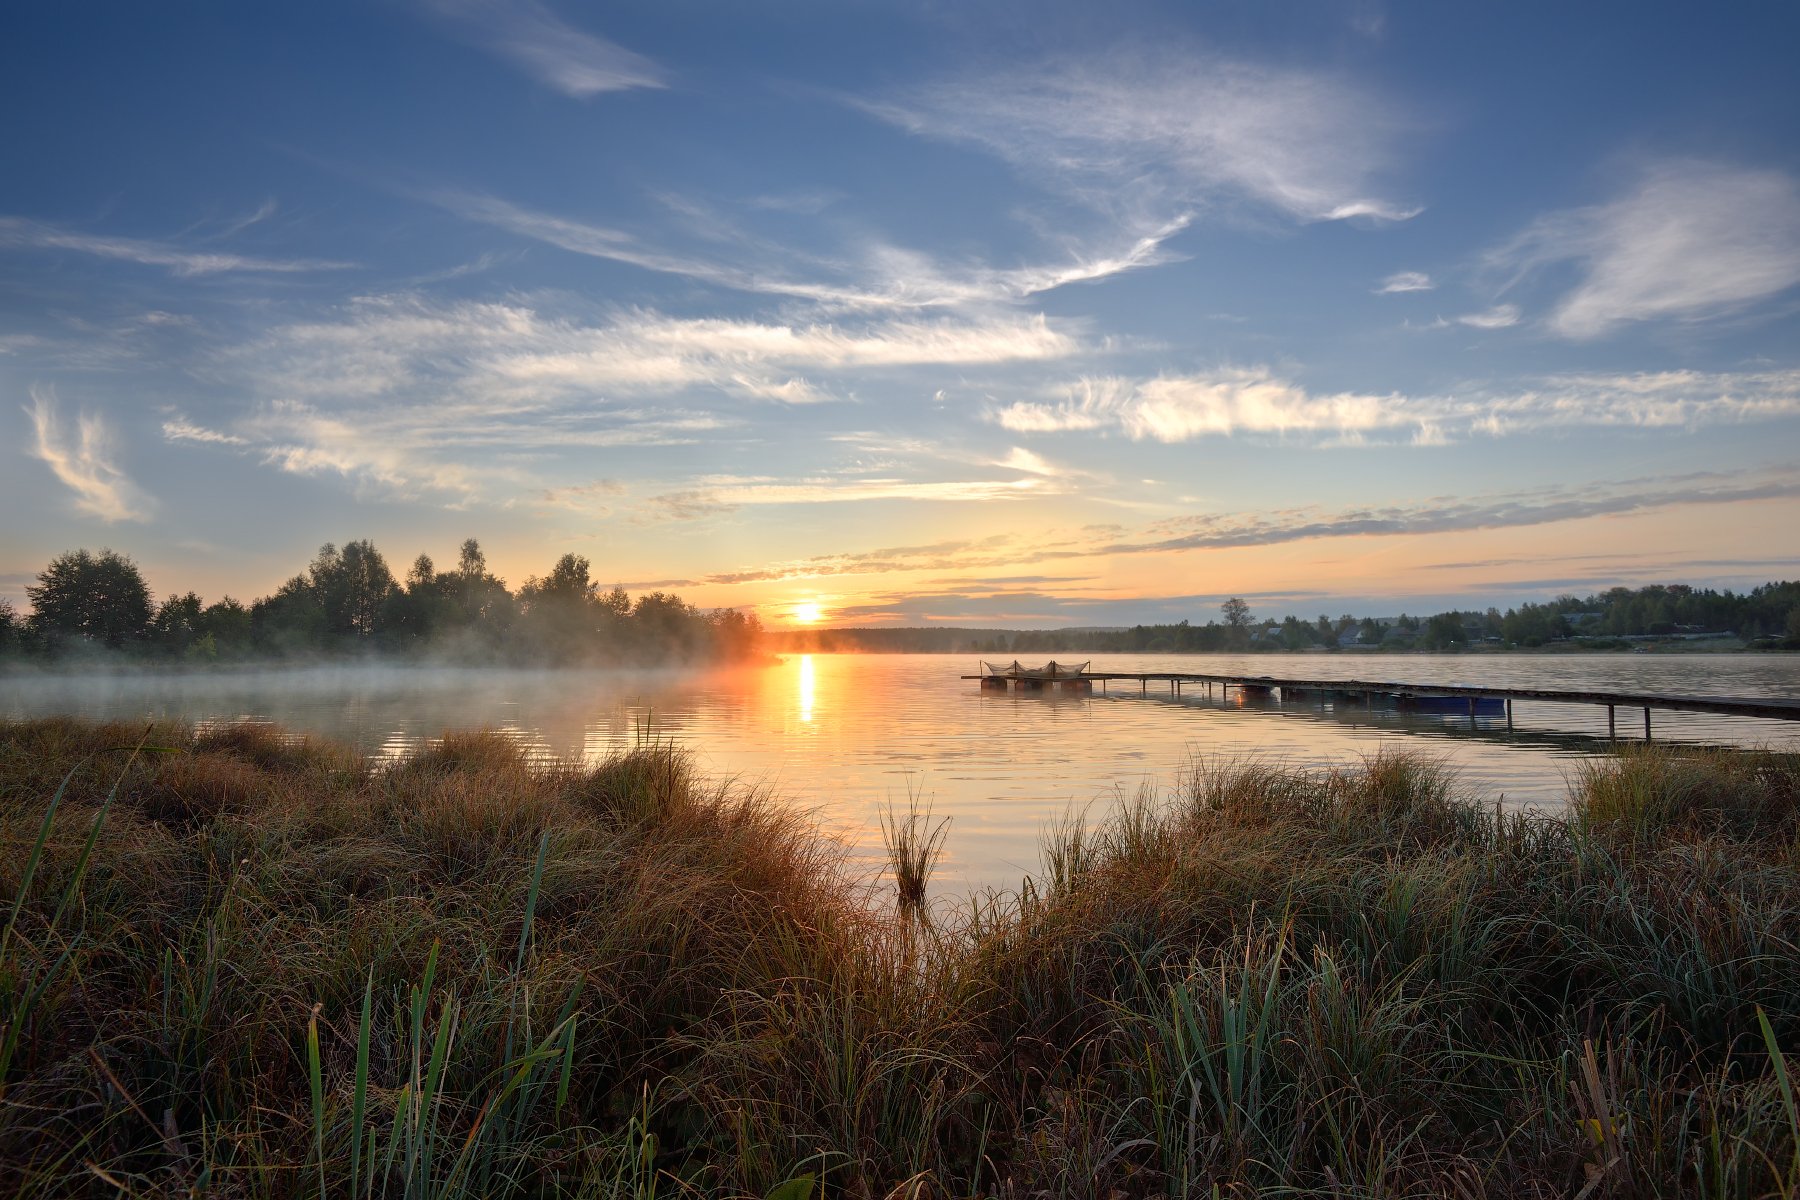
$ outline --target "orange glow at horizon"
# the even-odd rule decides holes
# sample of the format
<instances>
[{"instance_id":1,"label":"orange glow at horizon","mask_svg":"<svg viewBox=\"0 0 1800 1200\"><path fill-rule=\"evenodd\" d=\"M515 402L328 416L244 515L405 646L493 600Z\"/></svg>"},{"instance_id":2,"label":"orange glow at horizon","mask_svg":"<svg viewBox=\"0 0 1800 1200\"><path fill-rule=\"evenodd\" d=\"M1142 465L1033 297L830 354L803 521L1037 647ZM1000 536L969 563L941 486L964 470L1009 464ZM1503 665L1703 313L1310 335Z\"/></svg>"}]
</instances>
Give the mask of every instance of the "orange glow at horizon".
<instances>
[{"instance_id":1,"label":"orange glow at horizon","mask_svg":"<svg viewBox=\"0 0 1800 1200\"><path fill-rule=\"evenodd\" d=\"M1000 565L963 566L955 561L908 562L884 553L874 569L833 573L805 600L795 600L793 579L721 584L702 588L691 597L704 607L757 606L775 628L799 631L821 627L914 627L932 624L1004 628L1218 619L1216 595L1248 595L1257 618L1293 612L1310 620L1321 612L1384 615L1423 606L1478 608L1547 601L1563 591L1584 594L1617 584L1634 587L1658 581L1744 587L1783 576L1797 511L1794 499L1783 496L1741 503L1592 516L1520 526L1305 538L1259 545L1132 551L1110 542L1085 559L1058 558L1054 569L1071 575L1019 584L988 579ZM1032 548L1063 536L1055 529L1020 527L1016 571L1042 570ZM1197 595L1182 611L1135 611L1134 602ZM1714 579L1719 560L1742 560L1741 579Z\"/></svg>"}]
</instances>

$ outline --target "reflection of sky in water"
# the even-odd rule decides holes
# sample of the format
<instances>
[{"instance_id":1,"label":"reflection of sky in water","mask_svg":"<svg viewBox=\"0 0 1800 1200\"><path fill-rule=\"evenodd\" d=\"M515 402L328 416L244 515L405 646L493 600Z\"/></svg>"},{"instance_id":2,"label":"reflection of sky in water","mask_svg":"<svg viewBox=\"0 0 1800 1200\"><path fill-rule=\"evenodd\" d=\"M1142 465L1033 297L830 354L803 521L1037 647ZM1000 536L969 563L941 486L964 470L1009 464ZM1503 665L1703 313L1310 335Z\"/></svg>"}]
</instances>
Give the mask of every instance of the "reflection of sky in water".
<instances>
[{"instance_id":1,"label":"reflection of sky in water","mask_svg":"<svg viewBox=\"0 0 1800 1200\"><path fill-rule=\"evenodd\" d=\"M976 669L970 656L805 655L765 668L620 672L341 668L279 672L0 680L0 713L14 716L60 712L128 718L263 719L353 742L379 760L403 756L446 729L501 728L537 754L589 760L648 741L672 740L692 751L703 771L767 784L848 837L859 852L878 852L877 812L914 791L953 821L942 881L1006 884L1037 865L1039 831L1071 807L1103 805L1146 784L1166 790L1191 762L1242 756L1310 766L1344 765L1391 743L1445 757L1476 793L1516 804L1559 804L1570 764L1592 751L1607 725L1602 707L1520 702L1510 736L1501 717L1413 714L1316 703L1262 704L1190 689L1179 700L1153 685L1145 696L1132 684L1092 695L987 693L957 677ZM1097 670L1147 669L1733 695L1800 696L1800 656L1419 656L1371 658L1336 656L1111 657L1094 661ZM1800 751L1800 725L1659 712L1654 723L1658 739L1775 745ZM1619 711L1620 734L1641 737L1640 710Z\"/></svg>"}]
</instances>

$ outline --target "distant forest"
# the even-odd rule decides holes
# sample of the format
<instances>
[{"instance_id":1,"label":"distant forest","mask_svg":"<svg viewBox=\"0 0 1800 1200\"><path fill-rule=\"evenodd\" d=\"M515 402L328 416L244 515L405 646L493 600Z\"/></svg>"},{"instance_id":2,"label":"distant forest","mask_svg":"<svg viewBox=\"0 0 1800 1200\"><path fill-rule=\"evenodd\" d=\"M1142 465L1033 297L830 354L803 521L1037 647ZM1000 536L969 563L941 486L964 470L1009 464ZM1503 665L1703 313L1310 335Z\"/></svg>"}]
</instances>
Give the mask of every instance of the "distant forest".
<instances>
[{"instance_id":1,"label":"distant forest","mask_svg":"<svg viewBox=\"0 0 1800 1200\"><path fill-rule=\"evenodd\" d=\"M456 566L442 571L423 553L399 581L371 541L324 546L309 565L270 595L246 604L228 596L208 604L192 591L155 600L133 561L111 550L79 550L57 557L26 590L32 609L22 616L0 598L0 659L16 663L94 660L203 664L260 660L328 660L378 655L472 663L527 665L643 664L700 659L745 659L759 654L762 629L755 615L727 609L705 612L661 590L631 597L619 586L604 591L591 577L589 560L567 553L542 577L530 577L515 593L493 574L476 539L463 542Z\"/></svg>"},{"instance_id":2,"label":"distant forest","mask_svg":"<svg viewBox=\"0 0 1800 1200\"><path fill-rule=\"evenodd\" d=\"M770 648L784 651L949 652L1006 655L1073 653L1292 652L1320 649L1370 651L1516 649L1555 645L1586 649L1624 649L1650 641L1741 644L1757 649L1800 649L1800 581L1767 583L1742 594L1677 584L1615 589L1584 597L1566 595L1544 604L1526 603L1502 612L1497 608L1390 617L1320 616L1313 622L1290 616L1281 621L1256 618L1248 602L1236 597L1221 605L1221 619L1114 629L1080 628L1024 631L950 627L812 630L770 633Z\"/></svg>"}]
</instances>

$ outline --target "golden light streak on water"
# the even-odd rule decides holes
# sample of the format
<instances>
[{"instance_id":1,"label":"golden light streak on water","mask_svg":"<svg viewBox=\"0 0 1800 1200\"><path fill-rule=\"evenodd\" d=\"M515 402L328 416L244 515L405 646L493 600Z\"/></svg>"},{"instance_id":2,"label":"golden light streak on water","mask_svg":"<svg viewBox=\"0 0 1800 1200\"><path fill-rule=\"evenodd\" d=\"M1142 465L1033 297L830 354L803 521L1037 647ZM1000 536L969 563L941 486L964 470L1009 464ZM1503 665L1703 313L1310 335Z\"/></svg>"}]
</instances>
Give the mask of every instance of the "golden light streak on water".
<instances>
[{"instance_id":1,"label":"golden light streak on water","mask_svg":"<svg viewBox=\"0 0 1800 1200\"><path fill-rule=\"evenodd\" d=\"M801 656L797 674L799 702L799 718L804 723L812 723L813 717L816 683L815 665L811 654Z\"/></svg>"}]
</instances>

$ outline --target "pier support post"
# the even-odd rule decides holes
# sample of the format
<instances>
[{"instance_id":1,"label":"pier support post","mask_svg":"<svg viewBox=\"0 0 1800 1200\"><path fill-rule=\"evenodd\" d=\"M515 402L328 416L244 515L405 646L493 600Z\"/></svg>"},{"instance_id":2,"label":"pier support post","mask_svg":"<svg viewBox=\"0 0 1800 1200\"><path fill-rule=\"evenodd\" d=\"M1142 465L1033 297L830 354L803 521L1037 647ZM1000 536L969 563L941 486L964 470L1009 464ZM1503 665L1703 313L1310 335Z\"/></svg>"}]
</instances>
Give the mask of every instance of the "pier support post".
<instances>
[{"instance_id":1,"label":"pier support post","mask_svg":"<svg viewBox=\"0 0 1800 1200\"><path fill-rule=\"evenodd\" d=\"M1611 704L1607 705L1608 715L1608 738L1616 740L1616 706Z\"/></svg>"},{"instance_id":2,"label":"pier support post","mask_svg":"<svg viewBox=\"0 0 1800 1200\"><path fill-rule=\"evenodd\" d=\"M1513 730L1513 700L1509 697L1505 699L1505 712L1508 732Z\"/></svg>"},{"instance_id":3,"label":"pier support post","mask_svg":"<svg viewBox=\"0 0 1800 1200\"><path fill-rule=\"evenodd\" d=\"M1476 728L1476 718L1477 702L1475 697L1469 697L1467 707L1469 722L1469 726L1472 730Z\"/></svg>"},{"instance_id":4,"label":"pier support post","mask_svg":"<svg viewBox=\"0 0 1800 1200\"><path fill-rule=\"evenodd\" d=\"M1650 741L1652 736L1651 729L1651 709L1647 706L1643 709L1644 721L1644 736L1646 741Z\"/></svg>"}]
</instances>

